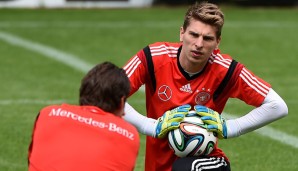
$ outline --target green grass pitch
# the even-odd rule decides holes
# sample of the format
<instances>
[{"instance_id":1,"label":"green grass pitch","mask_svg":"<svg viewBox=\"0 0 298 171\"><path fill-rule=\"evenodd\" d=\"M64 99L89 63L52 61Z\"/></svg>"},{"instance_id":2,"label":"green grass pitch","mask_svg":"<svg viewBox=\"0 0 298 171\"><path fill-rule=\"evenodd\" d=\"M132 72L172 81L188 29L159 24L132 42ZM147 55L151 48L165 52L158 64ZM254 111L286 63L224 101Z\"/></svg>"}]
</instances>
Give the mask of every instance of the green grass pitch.
<instances>
[{"instance_id":1,"label":"green grass pitch","mask_svg":"<svg viewBox=\"0 0 298 171\"><path fill-rule=\"evenodd\" d=\"M22 171L27 170L27 151L30 140L33 123L40 108L52 104L58 104L63 102L77 104L78 94L81 79L89 67L104 61L111 61L122 67L133 54L148 44L158 41L179 41L179 29L182 23L186 7L167 8L162 7L141 9L54 9L50 10L40 9L0 9L0 91L0 171ZM268 126L276 131L266 134L274 136L277 131L286 136L274 137L284 141L278 141L255 132L237 138L219 141L219 144L231 160L232 171L278 171L282 170L293 171L298 170L297 162L298 152L297 145L298 131L298 104L297 97L298 91L297 62L298 46L297 48L298 13L297 9L264 9L260 8L250 9L230 7L223 7L226 21L222 34L221 51L229 54L244 64L257 75L271 83L273 88L282 96L289 106L289 116ZM230 100L227 105L224 112L239 116L248 112L251 108L236 100ZM129 99L129 103L142 113L145 113L145 100L143 92L139 92ZM144 167L144 159L145 137L141 136L141 146L135 170L142 171ZM80 67L79 62L71 64L52 58L57 55L76 57L86 65Z\"/></svg>"}]
</instances>

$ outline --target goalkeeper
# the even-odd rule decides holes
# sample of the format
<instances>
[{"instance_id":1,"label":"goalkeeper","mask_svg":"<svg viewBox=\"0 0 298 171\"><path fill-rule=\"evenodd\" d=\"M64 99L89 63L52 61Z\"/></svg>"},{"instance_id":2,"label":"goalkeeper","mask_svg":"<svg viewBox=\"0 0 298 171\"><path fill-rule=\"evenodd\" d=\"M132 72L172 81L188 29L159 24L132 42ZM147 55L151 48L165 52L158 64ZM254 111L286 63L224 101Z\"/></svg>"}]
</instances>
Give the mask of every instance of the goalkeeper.
<instances>
[{"instance_id":1,"label":"goalkeeper","mask_svg":"<svg viewBox=\"0 0 298 171\"><path fill-rule=\"evenodd\" d=\"M141 115L128 104L125 107L126 114L125 119L135 125L141 133L148 135L146 141L145 171L158 171L183 170L195 170L230 171L230 162L228 158L222 150L216 146L212 153L204 158L186 158L178 159L171 150L165 137L168 131L177 127L185 114L189 108L188 104L195 107L198 114L204 116L204 122L208 125L208 129L216 132L219 138L230 138L239 136L259 128L283 117L288 114L288 110L287 106L281 97L274 91L269 83L258 77L251 71L242 64L233 59L230 55L221 53L219 48L222 38L221 33L224 22L224 15L217 5L211 3L204 2L191 5L185 14L179 35L179 42L159 42L153 43L145 47L138 52L128 61L124 67L131 83L132 87L130 95L134 94L141 86L145 84L146 101L146 116ZM253 110L236 119L229 120L225 120L219 115L223 110L227 101L230 98L236 98L241 100L247 104L256 107Z\"/></svg>"}]
</instances>

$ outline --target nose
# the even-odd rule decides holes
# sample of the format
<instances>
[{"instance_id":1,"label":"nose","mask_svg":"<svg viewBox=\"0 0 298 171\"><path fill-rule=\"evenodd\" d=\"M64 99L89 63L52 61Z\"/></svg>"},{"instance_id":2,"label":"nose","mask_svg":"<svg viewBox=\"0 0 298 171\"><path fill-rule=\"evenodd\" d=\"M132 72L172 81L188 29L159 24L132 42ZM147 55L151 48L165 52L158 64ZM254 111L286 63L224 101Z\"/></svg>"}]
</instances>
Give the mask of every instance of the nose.
<instances>
[{"instance_id":1,"label":"nose","mask_svg":"<svg viewBox=\"0 0 298 171\"><path fill-rule=\"evenodd\" d=\"M199 49L203 47L203 40L202 36L201 36L197 38L195 42L195 46L198 50Z\"/></svg>"}]
</instances>

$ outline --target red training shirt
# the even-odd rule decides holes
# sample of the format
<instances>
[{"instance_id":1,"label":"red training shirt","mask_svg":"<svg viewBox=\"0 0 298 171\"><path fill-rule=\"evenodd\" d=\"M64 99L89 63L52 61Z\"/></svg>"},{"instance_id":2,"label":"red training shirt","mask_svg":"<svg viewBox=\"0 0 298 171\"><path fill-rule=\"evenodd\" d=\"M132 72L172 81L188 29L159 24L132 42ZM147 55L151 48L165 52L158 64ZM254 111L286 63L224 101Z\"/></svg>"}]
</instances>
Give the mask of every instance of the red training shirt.
<instances>
[{"instance_id":1,"label":"red training shirt","mask_svg":"<svg viewBox=\"0 0 298 171\"><path fill-rule=\"evenodd\" d=\"M139 148L139 136L136 128L119 117L93 106L78 106L63 104L61 105L48 106L41 110L35 124L32 136L32 141L29 150L28 160L29 164L29 171L100 171L132 171L134 168Z\"/></svg>"},{"instance_id":2,"label":"red training shirt","mask_svg":"<svg viewBox=\"0 0 298 171\"><path fill-rule=\"evenodd\" d=\"M219 95L215 98L215 92L226 75L233 60L229 55L222 54L218 51L214 51L204 69L199 73L191 77L183 70L178 61L179 56L182 44L178 43L158 42L148 46L141 50L134 56L130 59L124 67L131 83L131 95L137 91L145 83L146 103L147 117L156 119L161 116L168 110L184 104L189 104L193 106L198 104L206 106L220 113L222 112L228 98L237 98L252 106L260 106L269 90L270 85L256 76L242 65L238 63L227 85ZM174 160L177 158L170 148L168 144L167 138L159 139L147 136L146 148L145 171L170 171ZM209 156L224 157L228 160L224 153L217 146Z\"/></svg>"}]
</instances>

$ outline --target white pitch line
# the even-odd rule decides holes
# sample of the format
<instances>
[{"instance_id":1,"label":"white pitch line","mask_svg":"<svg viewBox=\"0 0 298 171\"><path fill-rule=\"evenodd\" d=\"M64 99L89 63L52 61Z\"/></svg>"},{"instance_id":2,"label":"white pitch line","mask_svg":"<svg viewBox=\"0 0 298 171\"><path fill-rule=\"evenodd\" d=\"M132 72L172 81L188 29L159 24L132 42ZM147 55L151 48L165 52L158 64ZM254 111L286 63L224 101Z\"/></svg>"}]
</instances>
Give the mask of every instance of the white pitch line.
<instances>
[{"instance_id":1,"label":"white pitch line","mask_svg":"<svg viewBox=\"0 0 298 171\"><path fill-rule=\"evenodd\" d=\"M21 47L41 54L52 59L54 59L73 68L78 70L82 72L86 72L93 66L81 60L77 57L73 55L63 52L48 46L43 45L39 43L33 42L11 34L1 31L0 32L0 39L1 39L13 45ZM255 132L259 134L280 142L284 144L286 144L295 148L298 148L298 138L296 137L269 127L270 126L266 126L262 128L255 131ZM235 118L235 116L228 114L224 114L227 116L231 118ZM144 87L143 87L138 91L144 92Z\"/></svg>"},{"instance_id":2,"label":"white pitch line","mask_svg":"<svg viewBox=\"0 0 298 171\"><path fill-rule=\"evenodd\" d=\"M59 50L52 47L46 46L40 43L34 42L6 32L0 31L0 39L12 45L27 49L34 52L41 54L46 57L50 58L60 62L73 68L84 73L88 71L92 68L92 65L87 63L86 62L81 60L80 58L68 53Z\"/></svg>"},{"instance_id":3,"label":"white pitch line","mask_svg":"<svg viewBox=\"0 0 298 171\"><path fill-rule=\"evenodd\" d=\"M0 106L15 105L15 104L19 105L32 104L30 105L34 104L38 104L39 106L39 104L46 105L53 104L70 103L79 103L72 100L67 100L63 99L57 100L47 100L31 99L20 99L16 100L0 100Z\"/></svg>"},{"instance_id":4,"label":"white pitch line","mask_svg":"<svg viewBox=\"0 0 298 171\"><path fill-rule=\"evenodd\" d=\"M266 127L261 128L255 131L256 132L259 134L263 136L266 136L270 138L280 142L284 144L286 144L295 148L298 149L298 138L294 136L290 135L278 130L274 129L270 127L266 126Z\"/></svg>"},{"instance_id":5,"label":"white pitch line","mask_svg":"<svg viewBox=\"0 0 298 171\"><path fill-rule=\"evenodd\" d=\"M31 41L6 32L0 31L0 39L14 46L16 46L27 49L36 53L42 54L44 56L62 63L71 67L79 71L84 73L90 71L88 70L92 68L92 65L87 63L86 62L81 60L77 57L73 55L48 46L43 45L43 44ZM0 157L0 165L10 165L14 167L19 167L19 163L12 163L5 160ZM7 101L3 103L9 103L11 102ZM35 103L37 102L36 100Z\"/></svg>"}]
</instances>

